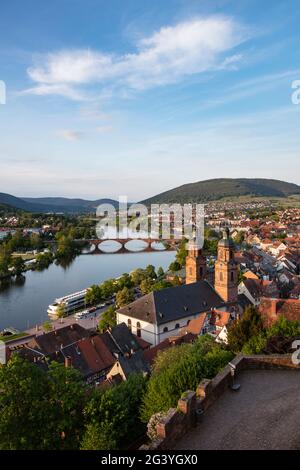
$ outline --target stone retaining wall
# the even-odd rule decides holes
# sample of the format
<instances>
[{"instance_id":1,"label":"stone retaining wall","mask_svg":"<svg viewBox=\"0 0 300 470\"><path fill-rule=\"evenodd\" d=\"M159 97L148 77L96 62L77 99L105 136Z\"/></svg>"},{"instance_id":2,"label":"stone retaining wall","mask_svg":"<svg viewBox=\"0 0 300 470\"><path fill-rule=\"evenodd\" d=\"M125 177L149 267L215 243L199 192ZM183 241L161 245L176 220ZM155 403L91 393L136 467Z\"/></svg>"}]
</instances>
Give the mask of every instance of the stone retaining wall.
<instances>
[{"instance_id":1,"label":"stone retaining wall","mask_svg":"<svg viewBox=\"0 0 300 470\"><path fill-rule=\"evenodd\" d=\"M207 379L203 379L199 384L196 391L186 391L178 402L177 409L173 408L169 410L164 418L160 420L156 426L157 439L154 440L147 445L143 445L140 449L147 450L165 450L172 449L178 439L200 421L202 415L224 392L232 383L233 379L231 371L231 367L228 364L224 369L217 374L212 380ZM267 355L247 356L237 355L231 362L235 367L235 375L238 375L240 371L250 369L298 369L300 372L300 365L293 364L290 355Z\"/></svg>"}]
</instances>

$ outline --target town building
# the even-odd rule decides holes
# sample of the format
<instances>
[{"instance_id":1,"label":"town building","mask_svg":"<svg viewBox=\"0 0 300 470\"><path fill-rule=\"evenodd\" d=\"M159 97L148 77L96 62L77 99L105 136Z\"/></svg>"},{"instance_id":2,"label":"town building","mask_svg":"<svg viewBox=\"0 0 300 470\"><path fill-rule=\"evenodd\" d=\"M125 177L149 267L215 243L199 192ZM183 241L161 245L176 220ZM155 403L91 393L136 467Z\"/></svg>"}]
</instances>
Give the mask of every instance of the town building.
<instances>
[{"instance_id":1,"label":"town building","mask_svg":"<svg viewBox=\"0 0 300 470\"><path fill-rule=\"evenodd\" d=\"M205 279L206 269L206 260L201 250L197 247L196 242L190 244L186 264L186 284L152 292L119 309L117 313L117 323L126 323L133 333L155 346L170 337L178 335L179 330L185 327L193 320L197 318L202 314L210 312L215 309L231 311L234 316L238 308L237 264L234 258L234 245L229 236L229 230L225 229L218 246L218 257L215 269L215 287Z\"/></svg>"}]
</instances>

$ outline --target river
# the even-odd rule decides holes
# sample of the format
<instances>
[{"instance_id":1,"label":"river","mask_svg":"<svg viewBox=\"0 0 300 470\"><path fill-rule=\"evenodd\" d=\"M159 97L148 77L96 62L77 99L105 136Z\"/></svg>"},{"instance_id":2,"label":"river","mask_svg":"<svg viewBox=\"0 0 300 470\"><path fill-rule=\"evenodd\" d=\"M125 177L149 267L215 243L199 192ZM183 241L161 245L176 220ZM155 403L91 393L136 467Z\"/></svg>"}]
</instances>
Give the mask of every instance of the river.
<instances>
[{"instance_id":1,"label":"river","mask_svg":"<svg viewBox=\"0 0 300 470\"><path fill-rule=\"evenodd\" d=\"M139 267L143 268L152 263L157 268L161 265L165 270L174 258L175 253L171 251L158 251L156 252L137 252L94 255L80 255L66 268L53 264L47 269L41 272L35 271L27 271L25 282L15 281L8 287L0 290L0 330L11 326L21 330L27 329L42 323L49 318L46 311L48 306L56 298L82 289L110 278L114 278Z\"/></svg>"}]
</instances>

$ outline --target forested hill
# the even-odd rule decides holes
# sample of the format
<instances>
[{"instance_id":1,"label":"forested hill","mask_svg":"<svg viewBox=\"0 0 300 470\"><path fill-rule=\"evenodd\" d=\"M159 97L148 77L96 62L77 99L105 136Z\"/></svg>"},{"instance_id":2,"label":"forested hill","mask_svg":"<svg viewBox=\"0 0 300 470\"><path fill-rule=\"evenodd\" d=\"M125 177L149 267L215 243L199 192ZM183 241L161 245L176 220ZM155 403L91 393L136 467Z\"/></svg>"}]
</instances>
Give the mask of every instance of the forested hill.
<instances>
[{"instance_id":1,"label":"forested hill","mask_svg":"<svg viewBox=\"0 0 300 470\"><path fill-rule=\"evenodd\" d=\"M213 179L187 184L181 186L167 191L142 201L146 204L157 203L178 203L199 202L216 201L226 197L232 198L242 196L271 198L272 197L287 197L296 194L300 194L300 186L295 184L273 179L249 179L243 178L235 179L224 178L220 179Z\"/></svg>"}]
</instances>

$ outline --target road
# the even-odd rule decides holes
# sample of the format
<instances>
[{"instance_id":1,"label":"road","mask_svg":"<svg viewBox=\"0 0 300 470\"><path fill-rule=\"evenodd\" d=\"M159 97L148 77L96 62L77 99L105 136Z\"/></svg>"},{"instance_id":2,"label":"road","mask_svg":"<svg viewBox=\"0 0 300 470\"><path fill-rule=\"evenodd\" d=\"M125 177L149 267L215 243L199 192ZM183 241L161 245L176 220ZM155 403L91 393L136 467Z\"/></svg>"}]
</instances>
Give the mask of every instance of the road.
<instances>
[{"instance_id":1,"label":"road","mask_svg":"<svg viewBox=\"0 0 300 470\"><path fill-rule=\"evenodd\" d=\"M106 305L104 308L98 309L94 312L89 314L87 318L76 320L75 314L73 314L61 319L46 321L51 324L53 330L57 329L76 323L86 329L96 329L99 319L100 321L101 315L109 308ZM47 329L45 330L43 325L38 325L38 330L37 328L33 328L26 330L26 333L31 334L39 335L49 331Z\"/></svg>"}]
</instances>

